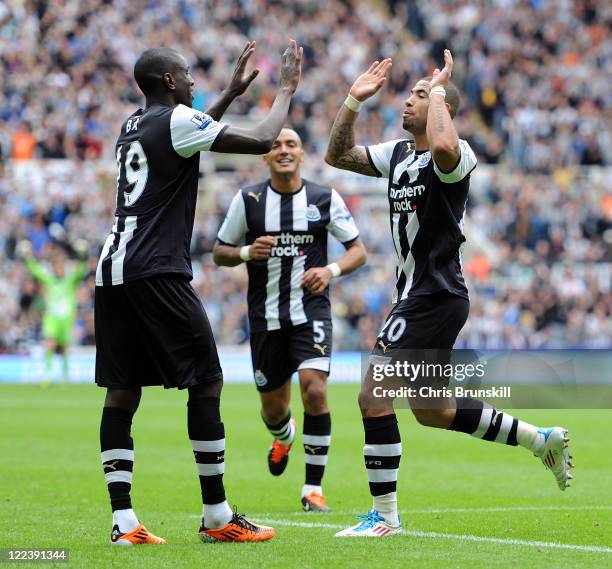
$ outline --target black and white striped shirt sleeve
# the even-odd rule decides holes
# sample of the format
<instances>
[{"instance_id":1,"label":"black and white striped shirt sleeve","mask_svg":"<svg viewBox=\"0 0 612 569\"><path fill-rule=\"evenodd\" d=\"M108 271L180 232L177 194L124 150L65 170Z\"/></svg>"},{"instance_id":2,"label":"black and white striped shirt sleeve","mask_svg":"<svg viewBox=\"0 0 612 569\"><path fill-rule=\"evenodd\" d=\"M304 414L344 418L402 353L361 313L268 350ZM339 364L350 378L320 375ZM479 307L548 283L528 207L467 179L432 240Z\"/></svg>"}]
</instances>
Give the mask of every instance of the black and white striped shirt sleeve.
<instances>
[{"instance_id":1,"label":"black and white striped shirt sleeve","mask_svg":"<svg viewBox=\"0 0 612 569\"><path fill-rule=\"evenodd\" d=\"M180 104L173 109L170 121L170 132L173 149L184 158L188 158L200 151L209 151L217 136L229 126L218 122L208 115L204 113Z\"/></svg>"},{"instance_id":2,"label":"black and white striped shirt sleeve","mask_svg":"<svg viewBox=\"0 0 612 569\"><path fill-rule=\"evenodd\" d=\"M359 232L352 216L340 194L334 188L331 191L330 216L330 222L326 227L327 231L333 235L337 239L344 244L350 243L359 237Z\"/></svg>"},{"instance_id":3,"label":"black and white striped shirt sleeve","mask_svg":"<svg viewBox=\"0 0 612 569\"><path fill-rule=\"evenodd\" d=\"M231 203L223 224L219 230L217 238L220 243L227 245L236 246L242 242L248 230L244 200L241 191L238 191Z\"/></svg>"},{"instance_id":4,"label":"black and white striped shirt sleeve","mask_svg":"<svg viewBox=\"0 0 612 569\"><path fill-rule=\"evenodd\" d=\"M477 160L473 151L467 141L460 139L459 142L460 153L461 153L459 161L456 167L450 172L446 173L440 170L434 159L434 171L441 182L446 183L456 183L466 178L477 165Z\"/></svg>"},{"instance_id":5,"label":"black and white striped shirt sleeve","mask_svg":"<svg viewBox=\"0 0 612 569\"><path fill-rule=\"evenodd\" d=\"M366 146L366 153L371 164L381 177L385 178L389 178L391 158L395 147L402 139L397 139L386 142L370 146Z\"/></svg>"}]
</instances>

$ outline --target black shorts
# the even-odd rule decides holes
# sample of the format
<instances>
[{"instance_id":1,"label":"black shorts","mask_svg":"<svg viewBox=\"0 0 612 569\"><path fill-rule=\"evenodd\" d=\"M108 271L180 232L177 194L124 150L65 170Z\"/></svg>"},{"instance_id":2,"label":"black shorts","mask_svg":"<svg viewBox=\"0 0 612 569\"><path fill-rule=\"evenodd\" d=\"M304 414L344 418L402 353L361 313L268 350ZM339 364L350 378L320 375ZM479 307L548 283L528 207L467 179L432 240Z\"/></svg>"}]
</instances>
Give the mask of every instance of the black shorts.
<instances>
[{"instance_id":1,"label":"black shorts","mask_svg":"<svg viewBox=\"0 0 612 569\"><path fill-rule=\"evenodd\" d=\"M410 297L396 304L389 314L372 350L373 356L390 356L393 361L425 362L430 363L445 364L450 362L452 349L459 333L467 320L469 309L469 300L446 291L442 291L430 295Z\"/></svg>"},{"instance_id":2,"label":"black shorts","mask_svg":"<svg viewBox=\"0 0 612 569\"><path fill-rule=\"evenodd\" d=\"M410 297L397 303L389 314L372 350L372 354L381 355L393 350L451 350L459 333L467 320L469 309L469 300L451 293L443 291L431 295Z\"/></svg>"},{"instance_id":3,"label":"black shorts","mask_svg":"<svg viewBox=\"0 0 612 569\"><path fill-rule=\"evenodd\" d=\"M451 363L452 348L467 319L469 311L469 301L462 297L444 291L425 296L410 297L400 302L391 310L377 339L369 360L373 380L362 391L367 399L361 400L365 406L396 405L402 398L377 396L376 387L380 387L379 393L408 386L417 388L426 387L441 388L449 386L450 376L445 372L447 364ZM435 407L440 403L438 398L419 399L412 396L406 402L412 407L427 408ZM378 365L379 371L391 364L397 372L377 378L373 374ZM370 381L368 374L365 381Z\"/></svg>"},{"instance_id":4,"label":"black shorts","mask_svg":"<svg viewBox=\"0 0 612 569\"><path fill-rule=\"evenodd\" d=\"M258 391L264 392L276 390L288 381L294 372L303 369L314 369L329 373L332 348L332 324L330 319L324 320L313 320L301 325L272 331L254 332L250 337L252 363L254 372L254 378Z\"/></svg>"},{"instance_id":5,"label":"black shorts","mask_svg":"<svg viewBox=\"0 0 612 569\"><path fill-rule=\"evenodd\" d=\"M165 388L177 387L182 389L223 378L212 330L200 300L187 280L171 276L158 276L115 286L98 286L95 291L96 383L102 387L125 389L162 384Z\"/></svg>"}]
</instances>

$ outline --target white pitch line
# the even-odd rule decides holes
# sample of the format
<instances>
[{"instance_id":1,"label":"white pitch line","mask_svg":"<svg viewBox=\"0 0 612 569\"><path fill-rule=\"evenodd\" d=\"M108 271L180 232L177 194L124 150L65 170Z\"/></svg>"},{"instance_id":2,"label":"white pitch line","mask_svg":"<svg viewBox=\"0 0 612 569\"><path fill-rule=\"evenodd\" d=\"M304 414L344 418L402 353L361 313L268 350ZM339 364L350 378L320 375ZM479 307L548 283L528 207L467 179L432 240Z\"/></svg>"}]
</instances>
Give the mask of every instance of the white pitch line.
<instances>
[{"instance_id":1,"label":"white pitch line","mask_svg":"<svg viewBox=\"0 0 612 569\"><path fill-rule=\"evenodd\" d=\"M605 505L577 506L534 506L496 507L453 508L438 508L402 509L398 512L405 515L416 514L470 513L505 512L519 512L523 511L528 512L535 511L533 512L544 511L548 512L561 511L612 511L612 505ZM250 517L264 517L277 516L281 514L286 517L303 516L308 514L304 512L282 512L249 512ZM331 514L336 515L346 515L348 516L361 514L363 511L354 510L348 511L336 510L332 510ZM201 515L194 515L193 517L201 517Z\"/></svg>"},{"instance_id":2,"label":"white pitch line","mask_svg":"<svg viewBox=\"0 0 612 569\"><path fill-rule=\"evenodd\" d=\"M591 506L526 506L504 507L447 508L415 509L400 510L400 513L404 513L408 514L413 513L418 514L422 513L426 514L431 513L458 513L481 512L509 512L532 511L590 511L595 510L604 511L608 511L612 510L612 505L595 505Z\"/></svg>"},{"instance_id":3,"label":"white pitch line","mask_svg":"<svg viewBox=\"0 0 612 569\"><path fill-rule=\"evenodd\" d=\"M612 548L597 546L570 544L566 544L555 542L536 541L505 538L486 537L468 534L453 534L434 532L430 532L411 530L404 530L402 535L407 535L415 537L432 538L439 538L478 542L494 543L508 545L520 545L525 546L589 552L612 554ZM264 519L263 522L282 526L289 526L311 528L344 529L346 525L306 522L301 522L270 519Z\"/></svg>"}]
</instances>

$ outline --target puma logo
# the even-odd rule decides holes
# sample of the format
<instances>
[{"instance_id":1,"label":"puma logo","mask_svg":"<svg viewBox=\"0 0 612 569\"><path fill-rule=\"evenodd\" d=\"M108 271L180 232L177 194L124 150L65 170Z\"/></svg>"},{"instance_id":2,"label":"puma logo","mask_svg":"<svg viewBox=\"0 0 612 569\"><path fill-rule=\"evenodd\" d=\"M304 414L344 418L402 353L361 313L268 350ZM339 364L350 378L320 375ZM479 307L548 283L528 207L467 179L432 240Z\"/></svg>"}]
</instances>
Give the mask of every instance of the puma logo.
<instances>
[{"instance_id":1,"label":"puma logo","mask_svg":"<svg viewBox=\"0 0 612 569\"><path fill-rule=\"evenodd\" d=\"M313 446L306 444L304 444L304 449L311 454L315 454L317 450L319 450L323 447L317 446Z\"/></svg>"},{"instance_id":2,"label":"puma logo","mask_svg":"<svg viewBox=\"0 0 612 569\"><path fill-rule=\"evenodd\" d=\"M258 203L259 203L260 197L262 193L262 192L257 193L253 192L248 192L248 197L252 197Z\"/></svg>"},{"instance_id":3,"label":"puma logo","mask_svg":"<svg viewBox=\"0 0 612 569\"><path fill-rule=\"evenodd\" d=\"M321 346L320 344L316 343L312 345L314 346L312 347L319 350L324 357L325 355L325 354L327 346L325 345Z\"/></svg>"},{"instance_id":4,"label":"puma logo","mask_svg":"<svg viewBox=\"0 0 612 569\"><path fill-rule=\"evenodd\" d=\"M386 344L382 341L384 340L380 340L378 343L379 346L383 349L383 353L387 353L386 352L389 346L389 344L384 345Z\"/></svg>"},{"instance_id":5,"label":"puma logo","mask_svg":"<svg viewBox=\"0 0 612 569\"><path fill-rule=\"evenodd\" d=\"M116 470L116 466L119 461L118 460L114 460L116 461L104 463L104 469L115 470Z\"/></svg>"}]
</instances>

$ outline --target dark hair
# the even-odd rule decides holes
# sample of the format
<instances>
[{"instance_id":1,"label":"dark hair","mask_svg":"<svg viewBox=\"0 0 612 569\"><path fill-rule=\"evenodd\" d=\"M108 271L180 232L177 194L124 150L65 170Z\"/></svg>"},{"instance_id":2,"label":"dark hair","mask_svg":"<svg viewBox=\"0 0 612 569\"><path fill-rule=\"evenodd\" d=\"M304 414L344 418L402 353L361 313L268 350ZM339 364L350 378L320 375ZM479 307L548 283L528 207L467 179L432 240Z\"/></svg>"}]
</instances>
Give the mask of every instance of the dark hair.
<instances>
[{"instance_id":1,"label":"dark hair","mask_svg":"<svg viewBox=\"0 0 612 569\"><path fill-rule=\"evenodd\" d=\"M446 101L450 106L450 113L451 119L455 117L459 109L461 100L459 90L453 82L449 81L448 85L445 87L446 93ZM430 82L434 78L431 76L427 76L419 80Z\"/></svg>"},{"instance_id":2,"label":"dark hair","mask_svg":"<svg viewBox=\"0 0 612 569\"><path fill-rule=\"evenodd\" d=\"M162 87L162 78L165 73L173 73L182 63L180 53L172 48L161 47L149 49L143 52L135 63L134 70L134 77L140 89L146 96L158 90Z\"/></svg>"}]
</instances>

